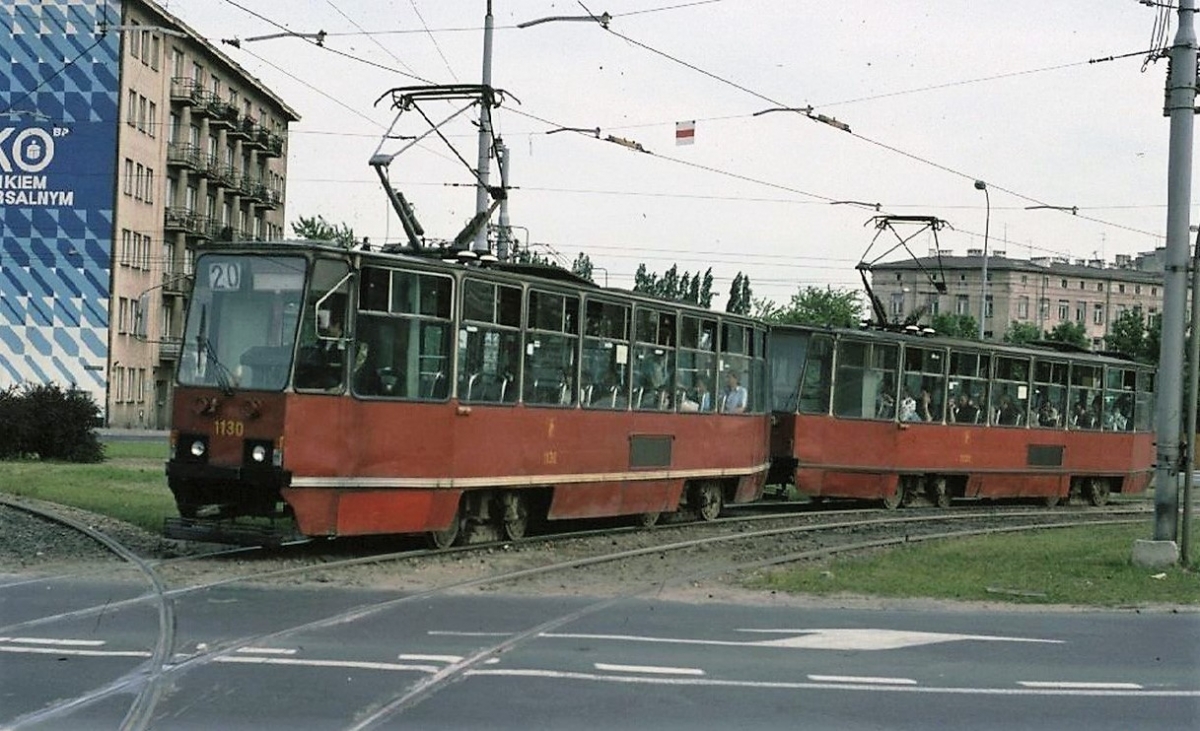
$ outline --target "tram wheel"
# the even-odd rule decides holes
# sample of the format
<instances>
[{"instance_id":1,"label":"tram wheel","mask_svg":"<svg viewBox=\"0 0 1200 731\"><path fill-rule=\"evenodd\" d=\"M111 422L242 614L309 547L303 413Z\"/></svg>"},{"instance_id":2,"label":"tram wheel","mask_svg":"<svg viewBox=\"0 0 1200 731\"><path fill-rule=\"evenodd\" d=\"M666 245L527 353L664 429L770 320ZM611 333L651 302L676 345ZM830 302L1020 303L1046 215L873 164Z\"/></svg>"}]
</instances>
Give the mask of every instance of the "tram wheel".
<instances>
[{"instance_id":1,"label":"tram wheel","mask_svg":"<svg viewBox=\"0 0 1200 731\"><path fill-rule=\"evenodd\" d=\"M657 524L661 516L661 512L645 512L634 516L634 522L636 526L647 528L651 527Z\"/></svg>"},{"instance_id":2,"label":"tram wheel","mask_svg":"<svg viewBox=\"0 0 1200 731\"><path fill-rule=\"evenodd\" d=\"M719 483L710 481L703 483L696 488L693 494L695 511L699 519L706 522L714 520L718 518L723 508L723 492Z\"/></svg>"},{"instance_id":3,"label":"tram wheel","mask_svg":"<svg viewBox=\"0 0 1200 731\"><path fill-rule=\"evenodd\" d=\"M444 530L436 531L432 531L426 534L426 540L430 548L438 550L443 550L451 547L457 544L462 534L462 517L457 511L450 526Z\"/></svg>"},{"instance_id":4,"label":"tram wheel","mask_svg":"<svg viewBox=\"0 0 1200 731\"><path fill-rule=\"evenodd\" d=\"M903 501L904 493L905 492L902 486L898 481L892 493L883 496L881 502L883 507L888 510L895 510L900 506Z\"/></svg>"},{"instance_id":5,"label":"tram wheel","mask_svg":"<svg viewBox=\"0 0 1200 731\"><path fill-rule=\"evenodd\" d=\"M943 477L938 477L931 480L929 491L929 499L939 508L945 509L951 506L952 499L946 479Z\"/></svg>"},{"instance_id":6,"label":"tram wheel","mask_svg":"<svg viewBox=\"0 0 1200 731\"><path fill-rule=\"evenodd\" d=\"M505 496L505 508L502 520L502 529L505 540L519 541L527 535L529 524L529 508L527 498L519 493L510 493Z\"/></svg>"},{"instance_id":7,"label":"tram wheel","mask_svg":"<svg viewBox=\"0 0 1200 731\"><path fill-rule=\"evenodd\" d=\"M1108 501L1110 493L1109 483L1105 480L1094 478L1087 482L1086 491L1089 502L1094 506L1099 507L1106 505Z\"/></svg>"}]
</instances>

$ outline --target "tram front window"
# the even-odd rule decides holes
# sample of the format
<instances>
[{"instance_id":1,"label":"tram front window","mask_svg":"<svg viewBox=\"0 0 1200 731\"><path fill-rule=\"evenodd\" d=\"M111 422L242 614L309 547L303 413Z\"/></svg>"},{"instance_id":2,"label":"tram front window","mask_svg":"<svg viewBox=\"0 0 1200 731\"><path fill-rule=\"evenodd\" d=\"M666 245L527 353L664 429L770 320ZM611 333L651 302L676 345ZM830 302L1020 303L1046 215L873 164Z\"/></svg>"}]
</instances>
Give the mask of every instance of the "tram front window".
<instances>
[{"instance_id":1,"label":"tram front window","mask_svg":"<svg viewBox=\"0 0 1200 731\"><path fill-rule=\"evenodd\" d=\"M305 261L302 257L214 254L200 256L195 268L196 279L190 302L178 374L179 384L187 386L215 386L225 389L237 388L280 391L287 383L303 297Z\"/></svg>"}]
</instances>

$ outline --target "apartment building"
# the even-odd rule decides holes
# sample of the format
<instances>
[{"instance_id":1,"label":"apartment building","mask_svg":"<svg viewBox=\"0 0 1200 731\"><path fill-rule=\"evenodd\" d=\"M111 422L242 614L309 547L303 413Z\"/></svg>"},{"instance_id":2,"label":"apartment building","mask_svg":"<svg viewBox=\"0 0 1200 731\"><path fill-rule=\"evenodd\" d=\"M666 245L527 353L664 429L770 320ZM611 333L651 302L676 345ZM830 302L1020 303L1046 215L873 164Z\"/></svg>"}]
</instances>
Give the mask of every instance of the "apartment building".
<instances>
[{"instance_id":1,"label":"apartment building","mask_svg":"<svg viewBox=\"0 0 1200 731\"><path fill-rule=\"evenodd\" d=\"M1009 259L1003 251L990 252L987 261L987 293L984 299L983 278L984 258L981 250L968 250L966 257L947 253L874 265L871 271L872 288L886 310L890 321L902 321L920 308L924 324L935 314L969 314L978 322L983 311L985 337L1001 339L1012 322L1026 322L1046 332L1065 322L1082 323L1093 348L1102 348L1111 323L1125 311L1139 306L1144 314L1155 316L1161 311L1163 290L1161 252L1152 252L1133 257L1121 254L1112 262L1096 259L1072 261L1060 258ZM944 277L946 291L942 293L930 282L931 276Z\"/></svg>"},{"instance_id":2,"label":"apartment building","mask_svg":"<svg viewBox=\"0 0 1200 731\"><path fill-rule=\"evenodd\" d=\"M299 116L272 91L178 19L150 0L16 0L2 16L5 47L15 49L16 64L0 72L7 82L0 91L0 219L5 227L0 252L0 331L0 388L23 383L55 383L91 391L110 426L154 428L168 426L172 376L180 350L185 300L191 286L193 245L205 239L265 239L283 236L288 125Z\"/></svg>"}]
</instances>

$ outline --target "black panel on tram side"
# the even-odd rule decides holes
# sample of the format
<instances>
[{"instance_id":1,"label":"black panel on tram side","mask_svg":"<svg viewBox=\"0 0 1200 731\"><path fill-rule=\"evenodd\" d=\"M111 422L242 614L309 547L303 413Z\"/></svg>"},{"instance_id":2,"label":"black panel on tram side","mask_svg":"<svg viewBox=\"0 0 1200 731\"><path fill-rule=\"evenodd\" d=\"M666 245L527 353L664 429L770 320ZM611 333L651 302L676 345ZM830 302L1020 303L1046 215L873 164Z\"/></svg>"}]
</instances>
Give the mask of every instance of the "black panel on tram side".
<instances>
[{"instance_id":1,"label":"black panel on tram side","mask_svg":"<svg viewBox=\"0 0 1200 731\"><path fill-rule=\"evenodd\" d=\"M673 441L674 437L670 435L631 435L629 439L630 445L630 468L646 468L669 467L671 463Z\"/></svg>"},{"instance_id":2,"label":"black panel on tram side","mask_svg":"<svg viewBox=\"0 0 1200 731\"><path fill-rule=\"evenodd\" d=\"M1061 445L1034 445L1032 444L1027 446L1027 465L1033 467L1061 467L1063 464L1063 459L1065 448Z\"/></svg>"}]
</instances>

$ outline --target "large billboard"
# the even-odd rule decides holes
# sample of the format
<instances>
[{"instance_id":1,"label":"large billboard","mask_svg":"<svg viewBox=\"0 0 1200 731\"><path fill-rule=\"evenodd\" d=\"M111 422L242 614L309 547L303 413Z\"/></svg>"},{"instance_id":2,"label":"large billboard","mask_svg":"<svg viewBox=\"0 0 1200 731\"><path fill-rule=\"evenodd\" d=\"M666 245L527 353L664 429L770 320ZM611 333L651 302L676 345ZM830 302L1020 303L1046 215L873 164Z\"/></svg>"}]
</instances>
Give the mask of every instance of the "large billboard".
<instances>
[{"instance_id":1,"label":"large billboard","mask_svg":"<svg viewBox=\"0 0 1200 731\"><path fill-rule=\"evenodd\" d=\"M74 386L92 393L98 405L104 405L118 118L120 32L99 30L120 24L120 0L5 0L0 8L0 47L12 61L0 67L0 389L26 383Z\"/></svg>"}]
</instances>

